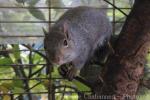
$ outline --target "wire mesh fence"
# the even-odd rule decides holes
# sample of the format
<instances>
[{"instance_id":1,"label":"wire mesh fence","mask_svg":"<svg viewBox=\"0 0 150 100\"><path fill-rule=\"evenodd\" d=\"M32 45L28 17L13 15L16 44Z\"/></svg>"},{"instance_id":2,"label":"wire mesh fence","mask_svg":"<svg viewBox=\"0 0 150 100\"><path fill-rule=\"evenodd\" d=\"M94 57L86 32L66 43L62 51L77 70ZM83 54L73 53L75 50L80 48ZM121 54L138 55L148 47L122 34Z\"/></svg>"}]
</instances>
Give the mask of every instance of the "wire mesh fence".
<instances>
[{"instance_id":1,"label":"wire mesh fence","mask_svg":"<svg viewBox=\"0 0 150 100\"><path fill-rule=\"evenodd\" d=\"M0 50L0 100L76 100L83 93L91 93L90 89L79 81L75 80L71 82L61 77L58 72L56 67L52 67L52 65L48 63L45 58L45 51L43 48L43 41L44 35L42 29L44 27L49 31L51 25L55 23L55 22L66 10L71 9L75 6L81 5L92 6L96 7L100 7L100 5L96 5L98 1L106 6L100 8L103 9L107 9L107 14L109 18L112 23L113 29L113 34L118 35L126 18L127 17L118 10L119 9L127 14L130 12L134 0L107 0L117 7L116 8L105 1L101 0L15 0L7 1L0 0L0 43L1 41Z\"/></svg>"}]
</instances>

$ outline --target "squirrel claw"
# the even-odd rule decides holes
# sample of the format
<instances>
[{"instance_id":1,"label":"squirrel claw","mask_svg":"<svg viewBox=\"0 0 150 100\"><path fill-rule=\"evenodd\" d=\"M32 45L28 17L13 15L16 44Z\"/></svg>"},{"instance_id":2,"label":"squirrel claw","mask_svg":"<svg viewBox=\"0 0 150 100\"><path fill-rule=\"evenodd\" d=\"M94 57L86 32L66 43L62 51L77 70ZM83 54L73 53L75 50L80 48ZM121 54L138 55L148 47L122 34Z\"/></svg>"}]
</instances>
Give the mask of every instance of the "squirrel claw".
<instances>
[{"instance_id":1,"label":"squirrel claw","mask_svg":"<svg viewBox=\"0 0 150 100\"><path fill-rule=\"evenodd\" d=\"M68 70L67 74L66 74L69 81L72 81L76 75L77 70L75 70L77 69L72 67L70 70Z\"/></svg>"},{"instance_id":2,"label":"squirrel claw","mask_svg":"<svg viewBox=\"0 0 150 100\"><path fill-rule=\"evenodd\" d=\"M58 70L61 76L62 75L65 79L66 77L69 81L74 80L72 79L76 76L77 70L77 69L71 66L71 68L66 67L68 66L63 65L59 67Z\"/></svg>"}]
</instances>

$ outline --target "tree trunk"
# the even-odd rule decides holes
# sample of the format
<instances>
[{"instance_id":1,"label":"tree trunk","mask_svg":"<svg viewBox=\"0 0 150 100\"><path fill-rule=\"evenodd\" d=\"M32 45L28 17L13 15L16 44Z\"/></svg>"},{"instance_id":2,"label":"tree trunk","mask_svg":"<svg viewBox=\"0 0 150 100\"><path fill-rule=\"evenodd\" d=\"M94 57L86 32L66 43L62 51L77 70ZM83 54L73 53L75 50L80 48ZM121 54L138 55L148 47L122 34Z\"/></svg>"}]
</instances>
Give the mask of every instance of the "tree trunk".
<instances>
[{"instance_id":1,"label":"tree trunk","mask_svg":"<svg viewBox=\"0 0 150 100\"><path fill-rule=\"evenodd\" d=\"M107 64L103 74L104 84L101 89L101 91L97 91L98 94L105 95L109 95L115 97L116 100L128 100L132 100L136 99L136 96L140 82L143 76L144 70L144 66L146 62L146 55L147 55L150 44L150 0L135 0L135 2L133 8L126 21L114 49L115 51L114 55L111 56Z\"/></svg>"}]
</instances>

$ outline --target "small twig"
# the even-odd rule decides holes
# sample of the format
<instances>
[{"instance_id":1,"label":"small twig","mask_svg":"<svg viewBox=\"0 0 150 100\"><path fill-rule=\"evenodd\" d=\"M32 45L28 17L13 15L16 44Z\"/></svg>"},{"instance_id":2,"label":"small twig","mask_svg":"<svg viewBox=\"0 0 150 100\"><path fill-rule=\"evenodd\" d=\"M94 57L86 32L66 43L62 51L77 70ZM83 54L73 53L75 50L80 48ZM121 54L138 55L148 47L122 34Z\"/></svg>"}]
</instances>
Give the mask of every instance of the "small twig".
<instances>
[{"instance_id":1,"label":"small twig","mask_svg":"<svg viewBox=\"0 0 150 100\"><path fill-rule=\"evenodd\" d=\"M32 51L30 51L29 56L29 64L33 64L32 53ZM32 67L29 67L29 73L28 77L30 77L32 73Z\"/></svg>"},{"instance_id":2,"label":"small twig","mask_svg":"<svg viewBox=\"0 0 150 100\"><path fill-rule=\"evenodd\" d=\"M31 88L25 90L25 91L29 91L40 84L41 84L42 81L39 82L31 87ZM18 95L14 100L16 100L20 97Z\"/></svg>"},{"instance_id":3,"label":"small twig","mask_svg":"<svg viewBox=\"0 0 150 100\"><path fill-rule=\"evenodd\" d=\"M29 78L30 78L41 71L41 70L45 68L44 64L43 67L42 67L30 75Z\"/></svg>"},{"instance_id":4,"label":"small twig","mask_svg":"<svg viewBox=\"0 0 150 100\"><path fill-rule=\"evenodd\" d=\"M24 44L22 45L24 46L29 49L29 50L38 54L42 57L48 61L48 60L47 56L38 51L31 48L31 47Z\"/></svg>"}]
</instances>

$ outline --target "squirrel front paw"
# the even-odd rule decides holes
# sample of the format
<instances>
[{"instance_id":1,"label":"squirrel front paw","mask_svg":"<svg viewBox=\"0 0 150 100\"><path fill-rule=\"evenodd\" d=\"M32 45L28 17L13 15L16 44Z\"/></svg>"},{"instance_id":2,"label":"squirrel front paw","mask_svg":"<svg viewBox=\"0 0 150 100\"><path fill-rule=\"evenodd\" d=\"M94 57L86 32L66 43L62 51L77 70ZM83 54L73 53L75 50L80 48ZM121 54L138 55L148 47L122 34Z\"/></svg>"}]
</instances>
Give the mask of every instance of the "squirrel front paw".
<instances>
[{"instance_id":1,"label":"squirrel front paw","mask_svg":"<svg viewBox=\"0 0 150 100\"><path fill-rule=\"evenodd\" d=\"M61 75L65 78L66 78L70 81L72 81L76 75L77 73L77 69L73 66L68 66L65 64L61 66L60 66L58 70Z\"/></svg>"},{"instance_id":2,"label":"squirrel front paw","mask_svg":"<svg viewBox=\"0 0 150 100\"><path fill-rule=\"evenodd\" d=\"M77 69L74 67L72 67L68 70L67 75L69 81L70 79L70 81L74 79L75 76L76 78L77 73Z\"/></svg>"}]
</instances>

